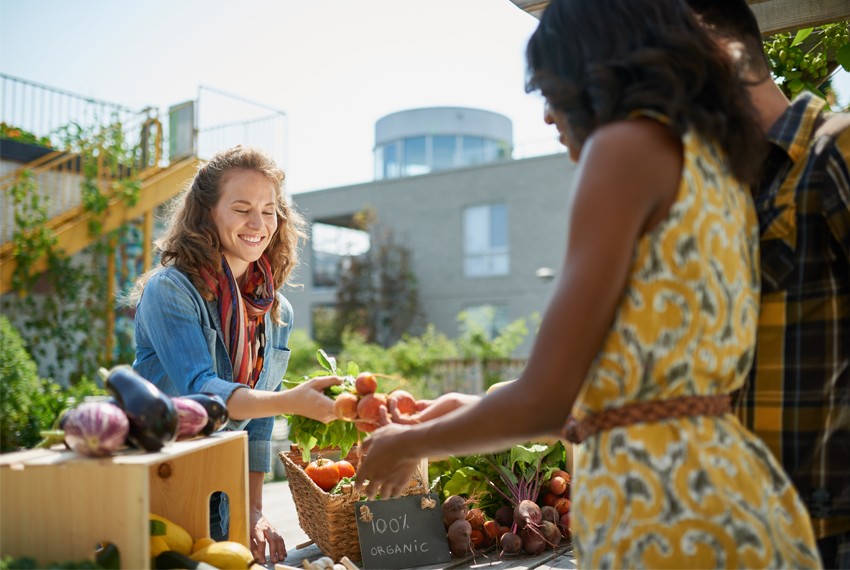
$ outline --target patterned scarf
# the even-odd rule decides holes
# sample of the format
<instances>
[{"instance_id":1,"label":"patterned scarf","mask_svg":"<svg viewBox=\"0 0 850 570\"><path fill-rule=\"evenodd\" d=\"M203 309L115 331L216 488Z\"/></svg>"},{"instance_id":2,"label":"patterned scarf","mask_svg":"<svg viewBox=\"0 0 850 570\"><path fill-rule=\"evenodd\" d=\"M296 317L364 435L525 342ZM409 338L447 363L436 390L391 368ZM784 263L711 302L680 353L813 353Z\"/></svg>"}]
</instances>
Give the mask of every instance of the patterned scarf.
<instances>
[{"instance_id":1,"label":"patterned scarf","mask_svg":"<svg viewBox=\"0 0 850 570\"><path fill-rule=\"evenodd\" d=\"M264 322L265 316L271 308L275 297L275 293L271 267L267 258L264 254L258 261L250 264L240 286L236 281L224 256L222 256L221 271L214 272L206 270L201 271L202 277L218 299L219 314L224 337L224 342L231 360L235 380L252 388L255 386L263 367L265 339Z\"/></svg>"}]
</instances>

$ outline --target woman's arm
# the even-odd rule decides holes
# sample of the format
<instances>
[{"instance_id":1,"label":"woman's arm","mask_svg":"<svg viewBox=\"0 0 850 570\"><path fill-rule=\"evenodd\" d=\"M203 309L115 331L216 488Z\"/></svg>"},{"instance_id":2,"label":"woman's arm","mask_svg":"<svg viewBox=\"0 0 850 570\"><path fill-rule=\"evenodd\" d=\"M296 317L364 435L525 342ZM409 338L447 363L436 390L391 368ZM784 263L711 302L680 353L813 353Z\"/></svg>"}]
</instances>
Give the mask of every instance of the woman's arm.
<instances>
[{"instance_id":1,"label":"woman's arm","mask_svg":"<svg viewBox=\"0 0 850 570\"><path fill-rule=\"evenodd\" d=\"M244 389L235 390L227 401L228 410L230 417L237 420L289 414L300 415L326 423L337 418L333 410L333 401L323 394L324 389L340 383L341 379L336 376L325 376L311 379L295 387L278 392Z\"/></svg>"},{"instance_id":2,"label":"woman's arm","mask_svg":"<svg viewBox=\"0 0 850 570\"><path fill-rule=\"evenodd\" d=\"M366 454L358 471L358 482L369 481L366 491L371 498L380 491L384 497L404 491L419 457L496 451L559 429L564 423L613 320L627 280L636 241L654 218L675 199L681 175L682 153L679 139L665 127L650 120L634 120L610 124L597 130L583 148L571 214L566 260L552 300L546 311L527 366L519 378L470 405L435 420L414 426L389 425L374 432L364 443Z\"/></svg>"}]
</instances>

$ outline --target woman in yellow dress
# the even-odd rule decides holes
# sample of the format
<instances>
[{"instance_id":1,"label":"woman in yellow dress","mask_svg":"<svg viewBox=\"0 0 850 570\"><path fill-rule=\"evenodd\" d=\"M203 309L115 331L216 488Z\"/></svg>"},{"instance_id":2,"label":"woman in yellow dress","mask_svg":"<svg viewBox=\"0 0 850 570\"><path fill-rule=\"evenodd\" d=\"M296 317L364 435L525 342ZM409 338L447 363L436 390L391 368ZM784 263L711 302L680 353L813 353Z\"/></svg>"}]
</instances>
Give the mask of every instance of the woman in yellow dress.
<instances>
[{"instance_id":1,"label":"woman in yellow dress","mask_svg":"<svg viewBox=\"0 0 850 570\"><path fill-rule=\"evenodd\" d=\"M522 377L474 403L434 420L414 426L392 424L378 430L365 442L366 454L357 476L368 495L393 496L405 488L418 457L491 451L557 431L565 424L566 437L582 444L576 458L571 515L575 556L581 568L808 568L820 565L809 518L796 492L764 444L742 427L730 409L730 394L741 387L753 360L759 296L757 224L746 184L757 177L764 145L742 88L725 59L679 0L552 0L528 44L529 90L539 90L546 99L545 122L555 125L573 160L578 161L565 261Z\"/></svg>"}]
</instances>

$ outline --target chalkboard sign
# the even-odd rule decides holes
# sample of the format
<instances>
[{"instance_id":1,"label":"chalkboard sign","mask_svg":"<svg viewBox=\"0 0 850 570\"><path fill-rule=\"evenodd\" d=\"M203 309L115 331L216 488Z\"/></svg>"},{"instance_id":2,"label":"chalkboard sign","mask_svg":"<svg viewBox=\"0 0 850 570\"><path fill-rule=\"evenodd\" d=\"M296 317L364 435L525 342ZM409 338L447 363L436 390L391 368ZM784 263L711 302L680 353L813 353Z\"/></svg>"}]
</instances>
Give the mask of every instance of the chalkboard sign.
<instances>
[{"instance_id":1,"label":"chalkboard sign","mask_svg":"<svg viewBox=\"0 0 850 570\"><path fill-rule=\"evenodd\" d=\"M408 568L451 561L451 555L449 551L445 527L442 521L441 506L437 494L427 494L372 501L358 501L354 505L363 564L366 569L387 569Z\"/></svg>"}]
</instances>

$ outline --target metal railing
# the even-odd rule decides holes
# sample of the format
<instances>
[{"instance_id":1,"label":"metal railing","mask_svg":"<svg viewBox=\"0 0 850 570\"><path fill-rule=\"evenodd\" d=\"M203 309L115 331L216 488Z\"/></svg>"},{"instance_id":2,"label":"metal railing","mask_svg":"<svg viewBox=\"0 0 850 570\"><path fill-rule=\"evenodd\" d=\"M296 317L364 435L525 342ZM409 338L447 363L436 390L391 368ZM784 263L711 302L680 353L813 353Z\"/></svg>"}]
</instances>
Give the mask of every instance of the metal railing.
<instances>
[{"instance_id":1,"label":"metal railing","mask_svg":"<svg viewBox=\"0 0 850 570\"><path fill-rule=\"evenodd\" d=\"M82 202L84 174L79 144L103 139L105 144L119 144L126 149L126 161L111 172L97 159L95 180L101 192L109 194L115 181L139 175L148 169L157 167L162 160L163 132L161 121L150 108L138 111L119 105L87 97L0 73L0 120L14 129L28 133L37 139L48 138L52 148L45 148L45 154L25 165L34 194L27 197L31 202L39 204L46 209L47 219L60 224L63 217L78 210ZM24 170L6 162L0 181L0 245L6 244L13 236L16 224L15 216L20 207L16 205L11 190L19 181ZM96 147L91 154L102 157L104 152Z\"/></svg>"}]
</instances>

